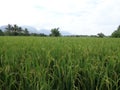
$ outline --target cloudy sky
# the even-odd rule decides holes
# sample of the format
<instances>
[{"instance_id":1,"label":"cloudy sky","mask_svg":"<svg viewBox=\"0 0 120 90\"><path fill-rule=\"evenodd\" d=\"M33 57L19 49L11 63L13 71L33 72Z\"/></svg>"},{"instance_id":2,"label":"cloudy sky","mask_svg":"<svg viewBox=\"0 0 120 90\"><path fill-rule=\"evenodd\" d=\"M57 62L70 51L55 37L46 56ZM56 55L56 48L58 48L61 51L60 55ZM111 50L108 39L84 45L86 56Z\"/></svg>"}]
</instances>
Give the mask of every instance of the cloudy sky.
<instances>
[{"instance_id":1,"label":"cloudy sky","mask_svg":"<svg viewBox=\"0 0 120 90\"><path fill-rule=\"evenodd\" d=\"M48 29L50 30L52 28L59 27L61 31L67 31L73 34L77 34L84 35L82 34L92 35L96 35L96 34L101 32L105 34L106 35L110 35L120 24L120 0L0 0L0 25L12 24L25 25L29 25L34 27L39 30L42 29Z\"/></svg>"}]
</instances>

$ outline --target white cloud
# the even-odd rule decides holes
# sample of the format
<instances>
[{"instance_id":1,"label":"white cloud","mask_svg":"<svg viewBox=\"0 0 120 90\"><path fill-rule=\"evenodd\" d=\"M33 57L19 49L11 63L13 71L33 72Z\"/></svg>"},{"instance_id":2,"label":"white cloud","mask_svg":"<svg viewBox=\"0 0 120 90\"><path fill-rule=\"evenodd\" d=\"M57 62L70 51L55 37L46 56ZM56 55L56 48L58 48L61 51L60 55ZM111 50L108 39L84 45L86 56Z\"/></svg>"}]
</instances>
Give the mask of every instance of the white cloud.
<instances>
[{"instance_id":1,"label":"white cloud","mask_svg":"<svg viewBox=\"0 0 120 90\"><path fill-rule=\"evenodd\" d=\"M106 0L101 3L99 4L98 5L95 10L95 12L93 12L89 18L91 17L93 22L91 23L95 25L92 25L97 28L95 29L105 33L106 34L111 34L116 28L120 23L120 17L119 19L120 14L119 9L120 11L120 5L119 7L120 1L118 0Z\"/></svg>"},{"instance_id":2,"label":"white cloud","mask_svg":"<svg viewBox=\"0 0 120 90\"><path fill-rule=\"evenodd\" d=\"M120 7L120 1L118 0L1 0L0 6L0 10L1 14L0 15L0 25L4 25L9 23L13 24L26 25L31 25L35 27L40 29L44 28L49 29L56 27L60 27L61 30L65 30L70 32L74 34L96 34L100 32L102 32L108 35L109 34L111 34L117 27L120 23L120 11L119 13Z\"/></svg>"}]
</instances>

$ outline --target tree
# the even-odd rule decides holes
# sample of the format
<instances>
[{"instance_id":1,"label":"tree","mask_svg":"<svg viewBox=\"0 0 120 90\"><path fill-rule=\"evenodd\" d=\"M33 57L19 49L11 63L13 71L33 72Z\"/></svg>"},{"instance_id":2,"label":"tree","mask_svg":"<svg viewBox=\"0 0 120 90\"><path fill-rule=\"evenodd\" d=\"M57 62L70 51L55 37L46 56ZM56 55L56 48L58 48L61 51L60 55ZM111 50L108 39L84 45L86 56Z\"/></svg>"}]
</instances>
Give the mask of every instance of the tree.
<instances>
[{"instance_id":1,"label":"tree","mask_svg":"<svg viewBox=\"0 0 120 90\"><path fill-rule=\"evenodd\" d=\"M4 33L0 28L0 36L3 36L4 34Z\"/></svg>"},{"instance_id":2,"label":"tree","mask_svg":"<svg viewBox=\"0 0 120 90\"><path fill-rule=\"evenodd\" d=\"M20 26L18 29L18 33L20 36L23 35L24 32L22 28Z\"/></svg>"},{"instance_id":3,"label":"tree","mask_svg":"<svg viewBox=\"0 0 120 90\"><path fill-rule=\"evenodd\" d=\"M41 34L37 34L42 37L46 37L47 35L43 33L39 33Z\"/></svg>"},{"instance_id":4,"label":"tree","mask_svg":"<svg viewBox=\"0 0 120 90\"><path fill-rule=\"evenodd\" d=\"M16 25L16 23L13 27L13 33L11 33L15 36L17 36L19 33L18 29L19 31L19 26Z\"/></svg>"},{"instance_id":5,"label":"tree","mask_svg":"<svg viewBox=\"0 0 120 90\"><path fill-rule=\"evenodd\" d=\"M102 38L106 36L102 33L98 33L98 35L97 33L98 37Z\"/></svg>"},{"instance_id":6,"label":"tree","mask_svg":"<svg viewBox=\"0 0 120 90\"><path fill-rule=\"evenodd\" d=\"M29 32L27 28L26 27L24 31L22 28L23 27L20 27L16 24L13 25L13 26L10 24L8 24L4 33L6 35L15 36L19 36L23 35L28 36L29 34Z\"/></svg>"},{"instance_id":7,"label":"tree","mask_svg":"<svg viewBox=\"0 0 120 90\"><path fill-rule=\"evenodd\" d=\"M29 32L27 28L25 28L24 33L25 36L28 36L29 34Z\"/></svg>"},{"instance_id":8,"label":"tree","mask_svg":"<svg viewBox=\"0 0 120 90\"><path fill-rule=\"evenodd\" d=\"M111 37L120 38L120 24L117 29L118 30L116 30L112 33Z\"/></svg>"},{"instance_id":9,"label":"tree","mask_svg":"<svg viewBox=\"0 0 120 90\"><path fill-rule=\"evenodd\" d=\"M59 28L53 28L52 30L51 28L51 32L50 36L56 36L54 37L61 36L60 31L59 33Z\"/></svg>"},{"instance_id":10,"label":"tree","mask_svg":"<svg viewBox=\"0 0 120 90\"><path fill-rule=\"evenodd\" d=\"M11 35L13 31L13 28L11 24L8 24L6 28L4 29L6 29L5 32L6 35Z\"/></svg>"},{"instance_id":11,"label":"tree","mask_svg":"<svg viewBox=\"0 0 120 90\"><path fill-rule=\"evenodd\" d=\"M6 28L6 30L11 31L12 31L12 25L10 24L8 24Z\"/></svg>"}]
</instances>

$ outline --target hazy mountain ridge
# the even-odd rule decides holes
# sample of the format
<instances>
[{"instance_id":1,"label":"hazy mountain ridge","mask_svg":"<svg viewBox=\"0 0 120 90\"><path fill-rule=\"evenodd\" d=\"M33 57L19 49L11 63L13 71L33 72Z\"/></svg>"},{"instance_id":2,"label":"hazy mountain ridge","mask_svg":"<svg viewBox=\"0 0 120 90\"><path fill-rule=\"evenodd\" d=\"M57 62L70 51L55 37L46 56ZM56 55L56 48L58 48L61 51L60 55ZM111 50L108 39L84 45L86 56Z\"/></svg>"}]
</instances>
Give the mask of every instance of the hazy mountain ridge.
<instances>
[{"instance_id":1,"label":"hazy mountain ridge","mask_svg":"<svg viewBox=\"0 0 120 90\"><path fill-rule=\"evenodd\" d=\"M6 29L7 25L2 25L4 26L0 26L0 29L4 31Z\"/></svg>"}]
</instances>

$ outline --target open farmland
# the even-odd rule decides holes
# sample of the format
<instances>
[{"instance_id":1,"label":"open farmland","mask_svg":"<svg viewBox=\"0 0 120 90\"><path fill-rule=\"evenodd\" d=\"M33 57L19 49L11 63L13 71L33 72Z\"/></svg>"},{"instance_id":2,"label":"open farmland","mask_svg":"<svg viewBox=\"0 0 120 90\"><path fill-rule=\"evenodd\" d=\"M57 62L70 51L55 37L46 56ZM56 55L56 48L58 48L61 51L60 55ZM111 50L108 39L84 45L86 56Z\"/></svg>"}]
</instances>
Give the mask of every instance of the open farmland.
<instances>
[{"instance_id":1,"label":"open farmland","mask_svg":"<svg viewBox=\"0 0 120 90\"><path fill-rule=\"evenodd\" d=\"M120 90L120 39L110 38L85 38L65 37L56 37L58 38L52 37L0 37L0 90Z\"/></svg>"}]
</instances>

